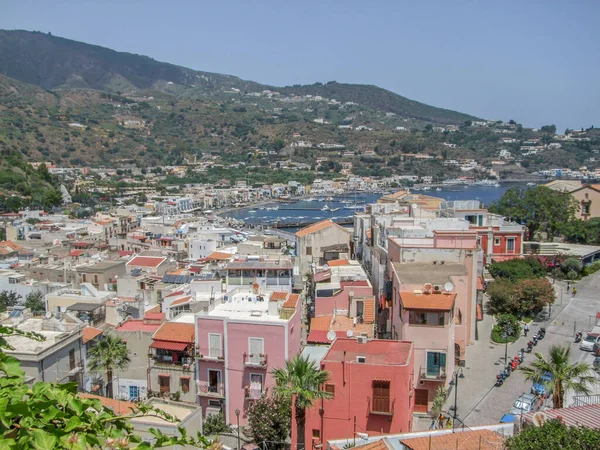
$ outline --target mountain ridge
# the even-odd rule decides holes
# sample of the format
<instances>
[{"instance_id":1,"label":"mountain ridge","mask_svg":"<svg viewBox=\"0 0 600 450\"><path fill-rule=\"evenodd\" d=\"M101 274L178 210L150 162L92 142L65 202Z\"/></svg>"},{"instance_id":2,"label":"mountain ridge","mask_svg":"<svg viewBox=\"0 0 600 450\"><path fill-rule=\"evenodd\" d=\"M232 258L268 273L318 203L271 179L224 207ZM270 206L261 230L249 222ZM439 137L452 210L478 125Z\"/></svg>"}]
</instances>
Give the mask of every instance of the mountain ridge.
<instances>
[{"instance_id":1,"label":"mountain ridge","mask_svg":"<svg viewBox=\"0 0 600 450\"><path fill-rule=\"evenodd\" d=\"M471 115L429 105L407 98L388 90L370 84L354 84L333 82L277 87L242 79L236 76L196 70L156 60L148 56L114 50L104 47L39 32L22 30L0 30L0 73L20 81L49 89L89 88L116 93L131 91L153 89L165 90L165 85L170 83L205 92L221 91L232 88L244 92L258 92L269 89L287 94L318 95L344 102L355 102L373 109L434 123L457 124L478 118Z\"/></svg>"}]
</instances>

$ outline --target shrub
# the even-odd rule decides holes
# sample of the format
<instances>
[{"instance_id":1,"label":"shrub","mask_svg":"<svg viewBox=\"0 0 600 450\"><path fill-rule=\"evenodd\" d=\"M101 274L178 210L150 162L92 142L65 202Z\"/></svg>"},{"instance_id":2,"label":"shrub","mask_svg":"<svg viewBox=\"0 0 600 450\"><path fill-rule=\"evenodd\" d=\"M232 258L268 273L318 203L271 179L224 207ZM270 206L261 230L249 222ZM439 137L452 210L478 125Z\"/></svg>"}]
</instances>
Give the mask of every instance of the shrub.
<instances>
[{"instance_id":1,"label":"shrub","mask_svg":"<svg viewBox=\"0 0 600 450\"><path fill-rule=\"evenodd\" d=\"M571 270L567 273L566 278L569 280L574 280L578 278L578 274L575 270Z\"/></svg>"},{"instance_id":2,"label":"shrub","mask_svg":"<svg viewBox=\"0 0 600 450\"><path fill-rule=\"evenodd\" d=\"M578 259L574 258L569 258L562 262L561 266L561 270L568 276L569 273L573 271L577 273L581 272L582 268L582 264Z\"/></svg>"},{"instance_id":3,"label":"shrub","mask_svg":"<svg viewBox=\"0 0 600 450\"><path fill-rule=\"evenodd\" d=\"M583 275L586 276L590 275L598 271L600 271L600 261L597 261L583 268Z\"/></svg>"},{"instance_id":4,"label":"shrub","mask_svg":"<svg viewBox=\"0 0 600 450\"><path fill-rule=\"evenodd\" d=\"M511 343L517 340L521 333L521 325L518 317L510 314L502 314L497 317L497 321L492 330L491 337L492 341L496 343L504 343L507 341ZM508 331L507 339L504 338L504 333Z\"/></svg>"},{"instance_id":5,"label":"shrub","mask_svg":"<svg viewBox=\"0 0 600 450\"><path fill-rule=\"evenodd\" d=\"M203 424L203 431L206 436L210 435L222 433L232 433L232 427L226 423L224 417L222 413L216 413L208 415Z\"/></svg>"},{"instance_id":6,"label":"shrub","mask_svg":"<svg viewBox=\"0 0 600 450\"><path fill-rule=\"evenodd\" d=\"M494 278L506 278L512 281L529 278L539 278L545 276L546 272L545 268L536 257L529 257L522 259L515 259L491 264L489 270Z\"/></svg>"}]
</instances>

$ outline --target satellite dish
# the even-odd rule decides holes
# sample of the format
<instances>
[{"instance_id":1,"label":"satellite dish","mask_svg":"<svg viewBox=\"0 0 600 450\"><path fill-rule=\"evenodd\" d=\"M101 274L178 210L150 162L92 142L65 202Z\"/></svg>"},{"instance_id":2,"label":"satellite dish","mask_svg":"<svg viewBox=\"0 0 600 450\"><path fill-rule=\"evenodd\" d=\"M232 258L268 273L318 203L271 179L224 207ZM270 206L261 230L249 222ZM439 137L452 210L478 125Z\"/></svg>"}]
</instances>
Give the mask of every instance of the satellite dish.
<instances>
[{"instance_id":1,"label":"satellite dish","mask_svg":"<svg viewBox=\"0 0 600 450\"><path fill-rule=\"evenodd\" d=\"M52 313L49 311L48 310L45 314L45 316L48 320L49 319L52 317Z\"/></svg>"},{"instance_id":2,"label":"satellite dish","mask_svg":"<svg viewBox=\"0 0 600 450\"><path fill-rule=\"evenodd\" d=\"M454 286L451 282L447 282L444 286L444 290L447 292L451 292L453 290Z\"/></svg>"},{"instance_id":3,"label":"satellite dish","mask_svg":"<svg viewBox=\"0 0 600 450\"><path fill-rule=\"evenodd\" d=\"M331 330L329 330L327 334L327 338L330 342L331 341L335 340L336 336L336 335L335 331Z\"/></svg>"},{"instance_id":4,"label":"satellite dish","mask_svg":"<svg viewBox=\"0 0 600 450\"><path fill-rule=\"evenodd\" d=\"M413 210L418 208L418 204L414 203L411 205L411 207Z\"/></svg>"},{"instance_id":5,"label":"satellite dish","mask_svg":"<svg viewBox=\"0 0 600 450\"><path fill-rule=\"evenodd\" d=\"M352 338L353 336L353 330L347 330L346 334L348 338Z\"/></svg>"},{"instance_id":6,"label":"satellite dish","mask_svg":"<svg viewBox=\"0 0 600 450\"><path fill-rule=\"evenodd\" d=\"M431 283L425 283L424 286L424 291L426 292L430 292L433 286Z\"/></svg>"},{"instance_id":7,"label":"satellite dish","mask_svg":"<svg viewBox=\"0 0 600 450\"><path fill-rule=\"evenodd\" d=\"M328 270L329 268L329 267L326 263L323 267L324 270Z\"/></svg>"}]
</instances>

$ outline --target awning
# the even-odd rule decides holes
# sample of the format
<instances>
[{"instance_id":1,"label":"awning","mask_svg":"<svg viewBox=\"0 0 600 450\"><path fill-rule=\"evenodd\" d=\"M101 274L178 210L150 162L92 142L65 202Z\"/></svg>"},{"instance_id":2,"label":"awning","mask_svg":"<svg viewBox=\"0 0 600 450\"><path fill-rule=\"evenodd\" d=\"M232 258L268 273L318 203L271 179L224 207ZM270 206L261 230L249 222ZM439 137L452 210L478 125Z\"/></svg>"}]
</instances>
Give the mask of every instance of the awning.
<instances>
[{"instance_id":1,"label":"awning","mask_svg":"<svg viewBox=\"0 0 600 450\"><path fill-rule=\"evenodd\" d=\"M161 377L169 378L172 375L164 373L159 373L158 376Z\"/></svg>"},{"instance_id":2,"label":"awning","mask_svg":"<svg viewBox=\"0 0 600 450\"><path fill-rule=\"evenodd\" d=\"M190 376L180 376L181 379L190 379Z\"/></svg>"},{"instance_id":3,"label":"awning","mask_svg":"<svg viewBox=\"0 0 600 450\"><path fill-rule=\"evenodd\" d=\"M188 347L189 343L181 342L176 342L156 340L150 345L150 349L151 348L174 351L183 351Z\"/></svg>"},{"instance_id":4,"label":"awning","mask_svg":"<svg viewBox=\"0 0 600 450\"><path fill-rule=\"evenodd\" d=\"M386 378L384 378L376 377L375 379L374 377L372 381L376 381L380 382L378 381L387 382L391 382L391 380Z\"/></svg>"}]
</instances>

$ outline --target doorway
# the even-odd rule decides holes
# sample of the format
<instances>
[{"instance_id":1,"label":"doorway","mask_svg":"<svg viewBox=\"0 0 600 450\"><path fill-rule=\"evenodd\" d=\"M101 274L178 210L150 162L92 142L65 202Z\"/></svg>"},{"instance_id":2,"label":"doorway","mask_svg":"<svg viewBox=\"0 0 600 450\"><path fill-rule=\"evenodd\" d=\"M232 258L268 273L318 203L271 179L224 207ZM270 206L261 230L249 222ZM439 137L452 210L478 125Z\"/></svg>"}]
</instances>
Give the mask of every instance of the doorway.
<instances>
[{"instance_id":1,"label":"doorway","mask_svg":"<svg viewBox=\"0 0 600 450\"><path fill-rule=\"evenodd\" d=\"M428 410L428 389L415 389L415 401L414 412L426 413Z\"/></svg>"}]
</instances>

